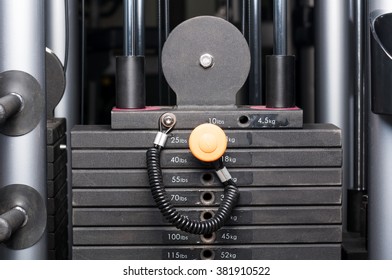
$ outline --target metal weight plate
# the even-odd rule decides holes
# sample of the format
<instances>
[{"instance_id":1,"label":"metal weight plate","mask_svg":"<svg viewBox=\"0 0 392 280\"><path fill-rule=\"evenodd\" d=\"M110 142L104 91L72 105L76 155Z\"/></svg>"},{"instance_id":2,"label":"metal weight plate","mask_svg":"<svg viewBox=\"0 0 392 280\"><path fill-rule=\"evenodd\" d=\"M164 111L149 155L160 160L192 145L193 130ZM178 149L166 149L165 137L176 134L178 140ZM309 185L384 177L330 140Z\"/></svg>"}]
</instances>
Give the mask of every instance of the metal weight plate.
<instances>
[{"instance_id":1,"label":"metal weight plate","mask_svg":"<svg viewBox=\"0 0 392 280\"><path fill-rule=\"evenodd\" d=\"M23 98L24 102L22 110L18 113L8 119L5 124L0 127L0 133L2 133L11 136L20 136L28 133L34 129L38 124L41 118L44 107L44 95L38 81L31 75L25 72L12 70L0 73L0 98L10 93L17 93Z\"/></svg>"},{"instance_id":2,"label":"metal weight plate","mask_svg":"<svg viewBox=\"0 0 392 280\"><path fill-rule=\"evenodd\" d=\"M340 186L342 183L342 173L341 168L334 168L237 168L231 168L230 173L239 186L256 186L260 187L267 186L291 186L295 187L306 186ZM72 180L74 188L99 188L122 187L128 187L132 185L134 187L148 187L149 185L147 174L147 170L143 169L74 169L72 173ZM166 169L163 173L163 177L166 187L183 188L184 186L201 187L218 187L222 184L214 173L212 169L201 170L199 169Z\"/></svg>"},{"instance_id":3,"label":"metal weight plate","mask_svg":"<svg viewBox=\"0 0 392 280\"><path fill-rule=\"evenodd\" d=\"M17 206L21 207L26 211L28 218L27 223L21 228L17 230L5 244L8 247L16 250L28 248L32 246L39 241L45 231L47 216L45 204L40 194L33 188L26 185L13 184L15 185L10 185L0 188L0 213L3 213Z\"/></svg>"},{"instance_id":4,"label":"metal weight plate","mask_svg":"<svg viewBox=\"0 0 392 280\"><path fill-rule=\"evenodd\" d=\"M332 207L341 205L341 187L323 186L291 187L259 187L241 187L241 194L237 204L239 206L272 206L277 205L294 206L327 205ZM125 188L121 188L111 187L113 188L89 189L91 188L79 189L74 189L72 195L72 199L74 211L83 207L95 207L109 208L116 207L156 207L149 188L135 188L131 187ZM193 206L197 207L214 206L218 206L223 198L223 187L207 188L196 188L185 186L182 188L166 188L167 193L175 207L188 207Z\"/></svg>"},{"instance_id":5,"label":"metal weight plate","mask_svg":"<svg viewBox=\"0 0 392 280\"><path fill-rule=\"evenodd\" d=\"M61 62L58 58L50 49L46 48L46 81L47 103L47 118L54 118L54 110L62 98L65 90L66 82L65 74L64 69Z\"/></svg>"},{"instance_id":6,"label":"metal weight plate","mask_svg":"<svg viewBox=\"0 0 392 280\"><path fill-rule=\"evenodd\" d=\"M320 225L341 223L341 205L333 206L287 206L237 207L233 209L225 226L282 225L312 225L316 224ZM158 207L144 208L136 208L132 206L127 208L121 207L99 208L73 208L73 224L75 227L88 226L102 227L107 226L120 226L124 227L131 226L161 226L170 224L160 213ZM201 220L214 216L217 211L218 207L175 207L179 212L186 214L190 220Z\"/></svg>"},{"instance_id":7,"label":"metal weight plate","mask_svg":"<svg viewBox=\"0 0 392 280\"><path fill-rule=\"evenodd\" d=\"M164 74L168 83L177 95L177 105L235 105L236 95L246 81L250 67L250 54L248 45L245 39L239 30L232 24L222 19L210 16L202 16L185 21L174 29L169 36L162 50L162 65Z\"/></svg>"},{"instance_id":8,"label":"metal weight plate","mask_svg":"<svg viewBox=\"0 0 392 280\"><path fill-rule=\"evenodd\" d=\"M297 167L340 167L342 163L341 152L340 148L332 149L299 149L295 148L291 149L231 149L227 149L222 159L227 168L244 168ZM100 149L96 150L72 150L72 165L74 169L101 169L146 168L146 154L145 150L125 150ZM161 168L174 168L178 169L195 168L211 168L212 165L200 162L193 156L189 150L168 149L162 151L161 158Z\"/></svg>"},{"instance_id":9,"label":"metal weight plate","mask_svg":"<svg viewBox=\"0 0 392 280\"><path fill-rule=\"evenodd\" d=\"M277 259L290 260L298 259L307 260L315 260L340 259L341 245L336 244L254 244L248 245L233 245L229 246L213 245L204 245L150 246L117 246L113 247L103 246L73 246L73 260L84 260L88 259L99 260L108 260L106 259L122 260L126 259L131 260L189 260L198 259L209 260L213 259L218 260L273 260Z\"/></svg>"},{"instance_id":10,"label":"metal weight plate","mask_svg":"<svg viewBox=\"0 0 392 280\"><path fill-rule=\"evenodd\" d=\"M250 148L332 148L341 147L341 135L340 131L337 127L330 124L305 124L302 129L293 129L287 130L275 129L265 130L231 129L226 131L228 138L228 148L241 148L245 147ZM156 131L152 130L113 130L108 126L74 126L72 133L72 145L73 149L117 149L133 147L134 148L146 148L150 147L156 135ZM175 129L171 133L166 145L165 149L182 148L188 149L188 140L191 130L179 130Z\"/></svg>"},{"instance_id":11,"label":"metal weight plate","mask_svg":"<svg viewBox=\"0 0 392 280\"><path fill-rule=\"evenodd\" d=\"M235 244L269 244L300 243L304 244L341 243L342 239L342 227L338 224L331 224L327 225L280 225L246 226L236 226L224 227L216 232L215 236L208 237L183 232L173 227L164 227L160 226L148 227L73 227L73 237L74 245L97 246L101 245L108 246L132 246L145 245L150 246L163 244L168 245L209 244L234 245ZM209 239L211 240L203 240L203 237Z\"/></svg>"}]
</instances>

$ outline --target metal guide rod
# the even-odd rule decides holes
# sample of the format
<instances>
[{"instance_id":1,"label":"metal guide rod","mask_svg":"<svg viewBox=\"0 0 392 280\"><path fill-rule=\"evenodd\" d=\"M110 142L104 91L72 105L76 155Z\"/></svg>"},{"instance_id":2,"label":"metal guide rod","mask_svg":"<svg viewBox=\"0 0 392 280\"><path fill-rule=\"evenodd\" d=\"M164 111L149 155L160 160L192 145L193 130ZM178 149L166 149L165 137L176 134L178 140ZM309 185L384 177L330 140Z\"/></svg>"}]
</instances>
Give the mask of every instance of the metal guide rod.
<instances>
[{"instance_id":1,"label":"metal guide rod","mask_svg":"<svg viewBox=\"0 0 392 280\"><path fill-rule=\"evenodd\" d=\"M82 74L80 54L81 45L79 38L80 31L79 18L79 0L69 0L59 1L45 0L45 10L46 22L45 31L47 47L61 60L65 69L66 81L66 86L64 94L60 102L55 109L55 117L61 118L64 117L67 121L67 139L70 140L70 132L73 126L80 123L81 107L81 96L82 90L80 78Z\"/></svg>"},{"instance_id":2,"label":"metal guide rod","mask_svg":"<svg viewBox=\"0 0 392 280\"><path fill-rule=\"evenodd\" d=\"M145 29L144 22L144 1L140 0L124 0L124 56L120 56L116 58L116 107L120 109L126 109L145 108L145 66L144 49L145 45L144 40Z\"/></svg>"},{"instance_id":3,"label":"metal guide rod","mask_svg":"<svg viewBox=\"0 0 392 280\"><path fill-rule=\"evenodd\" d=\"M241 23L241 31L244 37L248 38L247 31L247 15L249 10L248 6L249 2L249 0L242 0L241 7L241 12L242 16Z\"/></svg>"},{"instance_id":4,"label":"metal guide rod","mask_svg":"<svg viewBox=\"0 0 392 280\"><path fill-rule=\"evenodd\" d=\"M249 0L249 6L248 21L249 27L248 42L251 54L251 67L249 77L249 105L260 105L262 102L262 37L261 30L262 18L261 1L257 0Z\"/></svg>"},{"instance_id":5,"label":"metal guide rod","mask_svg":"<svg viewBox=\"0 0 392 280\"><path fill-rule=\"evenodd\" d=\"M145 47L144 38L144 4L143 0L124 0L124 56L143 56Z\"/></svg>"},{"instance_id":6,"label":"metal guide rod","mask_svg":"<svg viewBox=\"0 0 392 280\"><path fill-rule=\"evenodd\" d=\"M46 35L47 46L60 58L65 57L64 63L66 78L66 87L63 97L55 110L55 117L64 117L67 121L67 141L70 141L70 132L73 126L80 123L81 109L81 100L82 88L81 84L82 66L80 57L81 53L80 29L79 10L80 0L66 0L65 5L60 1L46 1L46 10L50 2L54 9L47 11L47 15L56 8L58 14L63 15L65 21L59 21L58 18L52 18L50 22L46 21L46 26L47 30Z\"/></svg>"},{"instance_id":7,"label":"metal guide rod","mask_svg":"<svg viewBox=\"0 0 392 280\"><path fill-rule=\"evenodd\" d=\"M79 17L79 8L80 2L84 8L84 0L67 0L61 1L45 0L45 24L46 46L54 52L63 64L66 78L66 82L64 94L61 100L55 109L54 116L57 118L65 118L67 129L67 147L70 147L71 135L71 130L76 124L80 124L81 114L82 87L83 79L80 79L83 75L82 67L83 59L80 58L85 54L81 50L80 32L84 31L80 30ZM67 164L68 192L68 197L71 197L72 189L72 169L71 164ZM69 244L72 244L72 226L69 227ZM71 160L71 149L67 148L67 158ZM72 200L69 200L68 206L71 207ZM69 215L69 226L71 224L71 215Z\"/></svg>"},{"instance_id":8,"label":"metal guide rod","mask_svg":"<svg viewBox=\"0 0 392 280\"><path fill-rule=\"evenodd\" d=\"M231 6L230 8L231 4L231 0L226 0L226 20L230 22L230 18L231 20L230 16Z\"/></svg>"},{"instance_id":9,"label":"metal guide rod","mask_svg":"<svg viewBox=\"0 0 392 280\"><path fill-rule=\"evenodd\" d=\"M355 141L354 146L355 151L354 158L354 188L357 190L366 190L365 167L366 163L365 154L366 148L365 150L366 133L364 125L365 120L364 95L364 47L365 49L364 30L365 22L364 0L353 0L355 37L355 71L354 75L355 81L354 87L355 99L354 110L355 114L354 133L354 137Z\"/></svg>"},{"instance_id":10,"label":"metal guide rod","mask_svg":"<svg viewBox=\"0 0 392 280\"><path fill-rule=\"evenodd\" d=\"M286 55L287 53L287 0L274 0L274 36L274 54L277 55Z\"/></svg>"},{"instance_id":11,"label":"metal guide rod","mask_svg":"<svg viewBox=\"0 0 392 280\"><path fill-rule=\"evenodd\" d=\"M170 31L170 0L158 0L158 41L158 74L159 96L159 105L166 105L166 101L170 105L170 96L169 91L170 93L169 87L167 83L164 78L162 68L162 49L165 42L169 35Z\"/></svg>"},{"instance_id":12,"label":"metal guide rod","mask_svg":"<svg viewBox=\"0 0 392 280\"><path fill-rule=\"evenodd\" d=\"M164 0L165 2L164 14L165 12L164 20L165 20L164 24L164 29L165 39L167 39L169 35L170 31L170 0Z\"/></svg>"},{"instance_id":13,"label":"metal guide rod","mask_svg":"<svg viewBox=\"0 0 392 280\"><path fill-rule=\"evenodd\" d=\"M124 55L127 56L135 56L136 54L136 40L135 36L136 32L136 1L134 0L124 0Z\"/></svg>"},{"instance_id":14,"label":"metal guide rod","mask_svg":"<svg viewBox=\"0 0 392 280\"><path fill-rule=\"evenodd\" d=\"M145 54L145 6L144 1L146 0L137 0L136 3L136 8L137 18L136 16L137 22L137 31L136 36L137 40L136 47L136 55L140 56L144 56Z\"/></svg>"},{"instance_id":15,"label":"metal guide rod","mask_svg":"<svg viewBox=\"0 0 392 280\"><path fill-rule=\"evenodd\" d=\"M369 237L368 241L369 259L392 259L392 221L389 214L392 213L392 190L391 186L392 182L391 173L392 167L392 163L391 159L392 155L392 116L374 114L369 105L367 106L368 120L367 128L369 133L368 138L368 164L367 166L368 174L369 214L369 220L368 229ZM373 13L381 12L382 13L392 13L392 1L388 0L368 0L368 9L365 16L369 20ZM366 102L371 103L371 84L370 49L368 48L366 67L367 65L366 80L370 82L366 86ZM369 48L372 34L369 33L369 21L366 22L367 42Z\"/></svg>"},{"instance_id":16,"label":"metal guide rod","mask_svg":"<svg viewBox=\"0 0 392 280\"><path fill-rule=\"evenodd\" d=\"M45 90L45 67L44 0L1 0L0 5L0 72L15 70L23 71L33 76L39 83L43 94ZM46 171L46 111L42 110L39 123L32 131L22 136L12 137L0 134L0 152L1 156L0 167L0 188L14 184L25 184L37 190L43 201L47 200L46 184L47 180ZM46 233L37 243L29 248L21 250L13 250L0 245L0 259L46 259L48 251Z\"/></svg>"},{"instance_id":17,"label":"metal guide rod","mask_svg":"<svg viewBox=\"0 0 392 280\"><path fill-rule=\"evenodd\" d=\"M298 74L296 79L298 86L298 95L301 101L301 106L303 110L304 122L307 123L315 123L315 116L314 118L315 111L314 105L315 107L314 71L314 45L309 42L311 44L303 45L297 49L297 64ZM306 17L303 21L304 27L309 31L306 31L310 33L311 11L313 11L314 4L314 0L301 0L299 8L304 10Z\"/></svg>"},{"instance_id":18,"label":"metal guide rod","mask_svg":"<svg viewBox=\"0 0 392 280\"><path fill-rule=\"evenodd\" d=\"M352 82L350 79L350 39L349 28L350 24L349 11L349 2L340 0L317 0L315 3L315 63L316 109L316 122L323 123L331 123L336 125L342 129L343 165L343 187L344 193L353 186L353 109ZM343 207L343 224L346 225L346 196L344 196Z\"/></svg>"},{"instance_id":19,"label":"metal guide rod","mask_svg":"<svg viewBox=\"0 0 392 280\"><path fill-rule=\"evenodd\" d=\"M0 125L5 122L10 117L11 117L17 113L22 109L23 104L23 100L21 96L16 93L10 93L0 98Z\"/></svg>"}]
</instances>

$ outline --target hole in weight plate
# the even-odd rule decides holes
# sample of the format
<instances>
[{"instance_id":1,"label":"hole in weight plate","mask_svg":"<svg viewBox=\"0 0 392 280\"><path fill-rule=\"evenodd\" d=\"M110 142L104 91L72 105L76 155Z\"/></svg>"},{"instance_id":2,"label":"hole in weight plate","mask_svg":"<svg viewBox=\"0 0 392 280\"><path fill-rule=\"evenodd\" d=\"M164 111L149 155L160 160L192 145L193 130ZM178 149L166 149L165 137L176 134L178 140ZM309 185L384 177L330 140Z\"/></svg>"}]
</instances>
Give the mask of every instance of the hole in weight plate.
<instances>
[{"instance_id":1,"label":"hole in weight plate","mask_svg":"<svg viewBox=\"0 0 392 280\"><path fill-rule=\"evenodd\" d=\"M205 234L201 236L201 241L204 243L213 243L216 239L216 234L214 233L210 233L212 234Z\"/></svg>"},{"instance_id":2,"label":"hole in weight plate","mask_svg":"<svg viewBox=\"0 0 392 280\"><path fill-rule=\"evenodd\" d=\"M245 125L249 123L249 117L244 115L242 116L240 116L239 119L239 124L241 125Z\"/></svg>"},{"instance_id":3,"label":"hole in weight plate","mask_svg":"<svg viewBox=\"0 0 392 280\"><path fill-rule=\"evenodd\" d=\"M211 219L213 216L213 212L209 211L203 211L201 214L201 220L203 221Z\"/></svg>"},{"instance_id":4,"label":"hole in weight plate","mask_svg":"<svg viewBox=\"0 0 392 280\"><path fill-rule=\"evenodd\" d=\"M213 193L209 191L207 192L203 192L201 195L201 201L203 204L207 204L208 205L213 203L215 199L215 197L214 193Z\"/></svg>"},{"instance_id":5,"label":"hole in weight plate","mask_svg":"<svg viewBox=\"0 0 392 280\"><path fill-rule=\"evenodd\" d=\"M203 184L208 185L212 184L214 180L213 174L211 173L204 173L202 176L201 180Z\"/></svg>"},{"instance_id":6,"label":"hole in weight plate","mask_svg":"<svg viewBox=\"0 0 392 280\"><path fill-rule=\"evenodd\" d=\"M203 249L201 253L201 259L204 260L211 260L215 258L215 253L210 249Z\"/></svg>"}]
</instances>

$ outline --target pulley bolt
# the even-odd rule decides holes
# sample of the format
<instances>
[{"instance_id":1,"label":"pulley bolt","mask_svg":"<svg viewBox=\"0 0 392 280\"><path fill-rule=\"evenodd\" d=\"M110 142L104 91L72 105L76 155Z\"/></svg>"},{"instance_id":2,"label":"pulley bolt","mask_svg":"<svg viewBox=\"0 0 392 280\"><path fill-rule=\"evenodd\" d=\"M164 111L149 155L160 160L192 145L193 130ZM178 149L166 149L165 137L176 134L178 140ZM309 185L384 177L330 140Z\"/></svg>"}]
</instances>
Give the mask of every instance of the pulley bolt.
<instances>
[{"instance_id":1,"label":"pulley bolt","mask_svg":"<svg viewBox=\"0 0 392 280\"><path fill-rule=\"evenodd\" d=\"M166 127L170 127L174 125L176 121L175 116L173 114L169 113L163 116L161 121L164 126Z\"/></svg>"},{"instance_id":2,"label":"pulley bolt","mask_svg":"<svg viewBox=\"0 0 392 280\"><path fill-rule=\"evenodd\" d=\"M207 53L202 55L201 56L199 60L201 66L205 69L211 68L214 64L214 60L213 56Z\"/></svg>"}]
</instances>

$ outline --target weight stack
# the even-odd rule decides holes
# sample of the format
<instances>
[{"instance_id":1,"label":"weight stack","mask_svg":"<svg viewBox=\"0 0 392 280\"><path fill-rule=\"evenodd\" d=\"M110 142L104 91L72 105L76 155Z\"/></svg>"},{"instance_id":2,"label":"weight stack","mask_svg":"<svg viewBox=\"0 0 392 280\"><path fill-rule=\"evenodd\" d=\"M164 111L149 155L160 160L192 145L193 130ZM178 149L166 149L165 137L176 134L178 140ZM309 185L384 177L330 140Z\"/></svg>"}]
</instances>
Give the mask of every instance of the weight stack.
<instances>
[{"instance_id":1,"label":"weight stack","mask_svg":"<svg viewBox=\"0 0 392 280\"><path fill-rule=\"evenodd\" d=\"M72 132L72 174L73 196L72 200L73 240L72 253L73 259L214 259L218 260L263 259L340 259L342 236L342 164L341 131L331 124L305 124L303 128L283 129L258 129L250 126L246 127L232 110L228 117L241 122L236 126L222 127L227 136L228 148L223 158L224 162L240 189L240 199L227 224L216 233L202 236L185 233L168 224L156 207L151 195L146 168L146 150L153 145L157 130L144 128L113 130L113 126L76 126ZM175 130L171 132L161 158L164 181L169 197L178 210L192 219L208 219L214 214L222 198L223 187L210 166L195 159L188 149L188 139L195 122L202 123L208 121L208 114L199 111L199 120L179 120ZM157 119L150 118L147 113L141 112L130 126L146 127L158 123ZM230 122L224 118L220 123L224 126ZM112 115L112 122L117 118Z\"/></svg>"},{"instance_id":2,"label":"weight stack","mask_svg":"<svg viewBox=\"0 0 392 280\"><path fill-rule=\"evenodd\" d=\"M47 209L48 254L48 258L52 260L61 260L68 259L68 218L67 179L67 155L65 147L66 143L66 123L65 119L52 119L47 121L47 190L48 194Z\"/></svg>"}]
</instances>

